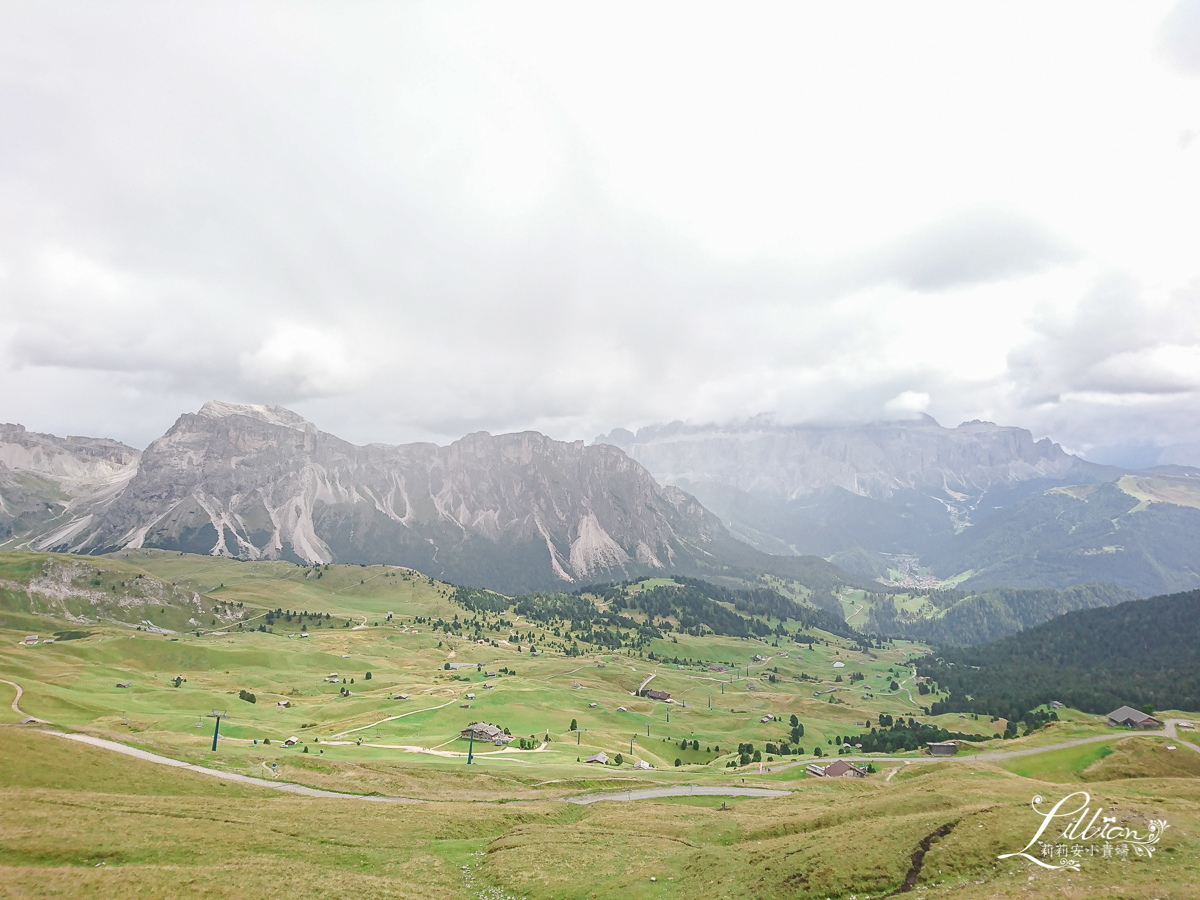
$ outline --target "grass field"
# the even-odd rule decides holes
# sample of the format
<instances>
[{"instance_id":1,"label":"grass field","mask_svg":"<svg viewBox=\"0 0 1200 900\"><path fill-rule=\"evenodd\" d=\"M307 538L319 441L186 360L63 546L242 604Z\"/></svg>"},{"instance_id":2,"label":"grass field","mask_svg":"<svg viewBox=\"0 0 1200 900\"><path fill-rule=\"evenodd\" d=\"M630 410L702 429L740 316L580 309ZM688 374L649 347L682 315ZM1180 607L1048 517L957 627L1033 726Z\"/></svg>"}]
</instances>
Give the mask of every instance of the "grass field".
<instances>
[{"instance_id":1,"label":"grass field","mask_svg":"<svg viewBox=\"0 0 1200 900\"><path fill-rule=\"evenodd\" d=\"M1185 898L1195 880L1200 786L1194 778L1108 782L1097 800L1132 824L1151 816L1169 821L1168 837L1152 860L1085 859L1080 872L1045 872L1029 863L995 858L1024 846L1036 827L1029 797L1046 786L992 769L914 763L912 776L851 782L810 780L789 797L769 800L733 799L723 811L714 798L602 803L581 807L554 801L496 804L450 800L423 804L381 804L284 796L134 760L27 730L0 728L0 897L286 897L611 898L705 897L726 898L879 897L903 884L921 840L949 827L948 834L932 842L913 881L925 896Z\"/></svg>"},{"instance_id":2,"label":"grass field","mask_svg":"<svg viewBox=\"0 0 1200 900\"><path fill-rule=\"evenodd\" d=\"M1006 770L1025 777L1056 783L1079 782L1084 771L1113 752L1115 740L1110 743L1095 743L1056 750L1052 750L1039 754L1006 761L1000 764Z\"/></svg>"},{"instance_id":3,"label":"grass field","mask_svg":"<svg viewBox=\"0 0 1200 900\"><path fill-rule=\"evenodd\" d=\"M951 821L954 830L932 843L916 882L928 893L970 897L980 883L991 896L1094 896L1101 885L1130 897L1174 897L1193 874L1197 762L1142 738L1119 738L1110 757L1100 743L992 764L964 757L942 763L915 752L864 781L812 779L801 766L759 774L758 765L726 767L739 743L753 742L766 766L809 761L884 712L988 736L1005 725L970 718L921 716L906 660L925 649L905 642L864 655L830 634L809 645L674 633L651 643L658 663L630 650L531 656L528 635L545 647L542 627L510 614L479 619L484 642L473 641L472 614L451 602L449 587L407 570L350 566L311 568L130 550L117 559L81 560L33 554L0 554L0 676L24 686L23 710L62 729L82 731L205 766L346 793L415 798L428 802L389 804L298 797L147 763L8 724L0 733L0 896L423 897L866 897L893 891L905 881L917 843ZM1101 861L1052 889L1039 869L994 860L1030 828L1030 796L1092 781L1127 813L1166 815L1179 830L1176 848L1149 861ZM793 790L780 800L692 797L578 807L557 799L580 793L684 784L739 785ZM1035 746L1106 731L1096 717L1062 710L1061 721L1026 738L982 743L989 750ZM476 744L470 767L459 731L481 719L530 740L534 750ZM804 724L803 755L770 760L764 744L784 738L793 713ZM305 634L297 618L264 618L269 609L331 614ZM671 692L671 705L632 695L653 674L649 686ZM597 749L626 757L620 768L581 762ZM228 709L217 753L211 752L213 709ZM0 683L0 723L13 721L11 688ZM457 616L462 627L434 633L427 621ZM64 636L32 647L19 643L26 633ZM655 767L634 771L632 758Z\"/></svg>"}]
</instances>

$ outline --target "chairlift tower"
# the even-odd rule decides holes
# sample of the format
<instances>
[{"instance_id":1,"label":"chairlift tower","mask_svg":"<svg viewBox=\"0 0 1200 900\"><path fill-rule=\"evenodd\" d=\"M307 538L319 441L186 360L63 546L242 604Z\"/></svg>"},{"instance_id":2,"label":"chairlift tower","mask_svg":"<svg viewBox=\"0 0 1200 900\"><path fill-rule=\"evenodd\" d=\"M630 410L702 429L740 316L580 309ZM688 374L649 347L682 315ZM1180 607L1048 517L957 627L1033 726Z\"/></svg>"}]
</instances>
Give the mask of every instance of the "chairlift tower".
<instances>
[{"instance_id":1,"label":"chairlift tower","mask_svg":"<svg viewBox=\"0 0 1200 900\"><path fill-rule=\"evenodd\" d=\"M215 719L215 723L212 747L212 752L216 752L217 748L217 743L219 735L219 726L222 718L228 718L228 712L224 709L220 710L216 709L212 709L209 716Z\"/></svg>"}]
</instances>

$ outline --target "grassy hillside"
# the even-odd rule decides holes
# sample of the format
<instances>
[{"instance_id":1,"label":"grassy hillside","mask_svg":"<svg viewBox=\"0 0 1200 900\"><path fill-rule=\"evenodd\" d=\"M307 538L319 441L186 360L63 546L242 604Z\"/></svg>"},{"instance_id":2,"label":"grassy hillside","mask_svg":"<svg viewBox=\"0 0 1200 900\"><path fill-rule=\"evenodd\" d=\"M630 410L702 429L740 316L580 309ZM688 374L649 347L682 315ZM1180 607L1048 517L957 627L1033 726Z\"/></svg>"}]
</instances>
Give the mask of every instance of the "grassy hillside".
<instances>
[{"instance_id":1,"label":"grassy hillside","mask_svg":"<svg viewBox=\"0 0 1200 900\"><path fill-rule=\"evenodd\" d=\"M978 592L955 590L929 592L915 605L893 597L872 596L866 621L858 626L865 632L888 636L898 636L943 645L971 645L993 641L1073 611L1109 606L1135 599L1134 592L1112 585L1097 584L1061 589L994 589Z\"/></svg>"},{"instance_id":2,"label":"grassy hillside","mask_svg":"<svg viewBox=\"0 0 1200 900\"><path fill-rule=\"evenodd\" d=\"M349 896L404 898L645 898L702 896L743 900L883 896L910 881L924 896L1011 898L1185 898L1190 890L1200 827L1200 783L1192 776L1106 781L1094 803L1144 832L1146 817L1164 818L1170 826L1152 859L1085 856L1078 872L1046 872L1018 859L996 859L1025 845L1040 822L1028 806L1033 792L1057 799L1071 789L1034 776L1018 777L982 762L965 765L913 764L889 779L883 774L864 780L802 780L786 798L764 799L707 798L572 805L548 799L516 804L470 802L463 798L423 804L384 804L279 795L126 758L40 733L0 729L0 882L8 896L121 898L142 896L294 898Z\"/></svg>"},{"instance_id":3,"label":"grassy hillside","mask_svg":"<svg viewBox=\"0 0 1200 900\"><path fill-rule=\"evenodd\" d=\"M0 678L22 685L21 715L218 769L345 793L415 798L422 804L297 797L143 762L24 727L0 726L0 892L14 896L413 897L511 898L712 896L733 898L878 896L910 882L929 895L1027 897L1058 895L1039 871L995 856L1022 846L1036 826L1028 797L1053 791L1058 770L1096 774L1077 759L1017 777L977 754L1103 733L1093 717L1065 711L1062 720L1023 739L993 740L1003 721L925 714L911 666L928 648L902 641L864 648L847 637L809 627L805 644L775 632L798 628L763 596L708 591L706 602L769 626L768 634L724 635L683 624L693 610L673 581L650 579L586 598L597 619L562 619L502 598L468 607L451 587L405 569L349 566L306 567L132 551L115 560L0 553L7 587L0 597ZM1097 858L1072 880L1081 892L1118 887L1126 897L1171 897L1190 880L1200 796L1186 763L1122 744L1104 782L1105 800L1129 816L1166 816L1179 833L1150 869ZM811 779L804 766L883 717L977 737L958 759L940 762L901 741L875 761L880 773L856 781ZM69 610L134 609L130 582L152 580L184 597L200 596L210 622L169 633L102 616L82 628L64 617ZM692 796L578 806L558 799L582 793L693 785L724 788L744 785L788 790L780 799ZM51 603L38 591L46 572L87 563L80 588L99 595ZM471 766L460 731L474 720L495 723L518 739L504 747L475 743ZM631 634L614 647L597 624L613 610L659 632ZM72 639L24 646L22 637L73 631ZM228 710L215 754L211 749L214 708ZM602 749L622 765L592 766L580 760ZM643 685L669 692L673 704L635 695ZM212 625L212 607L237 609L240 617ZM16 691L0 683L0 700L10 705ZM1138 777L1141 765L1161 780Z\"/></svg>"}]
</instances>

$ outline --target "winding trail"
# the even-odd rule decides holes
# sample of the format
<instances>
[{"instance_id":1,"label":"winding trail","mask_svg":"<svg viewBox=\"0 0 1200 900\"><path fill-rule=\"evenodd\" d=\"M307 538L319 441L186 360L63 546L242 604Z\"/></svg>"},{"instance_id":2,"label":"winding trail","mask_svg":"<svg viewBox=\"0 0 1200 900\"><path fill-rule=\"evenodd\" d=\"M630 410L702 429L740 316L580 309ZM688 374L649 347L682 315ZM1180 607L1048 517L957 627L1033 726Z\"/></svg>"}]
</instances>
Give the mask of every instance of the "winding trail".
<instances>
[{"instance_id":1,"label":"winding trail","mask_svg":"<svg viewBox=\"0 0 1200 900\"><path fill-rule=\"evenodd\" d=\"M17 683L0 678L0 681L11 686L15 689L15 697L11 705L12 710L18 715L31 721L40 723L44 721L28 715L21 710L19 704L24 692L22 687Z\"/></svg>"},{"instance_id":2,"label":"winding trail","mask_svg":"<svg viewBox=\"0 0 1200 900\"><path fill-rule=\"evenodd\" d=\"M226 780L316 798L363 800L371 802L412 803L428 802L417 799L341 793L313 788L288 782L279 782L196 765L88 735L46 730L40 732L112 751L153 763L183 769Z\"/></svg>"}]
</instances>

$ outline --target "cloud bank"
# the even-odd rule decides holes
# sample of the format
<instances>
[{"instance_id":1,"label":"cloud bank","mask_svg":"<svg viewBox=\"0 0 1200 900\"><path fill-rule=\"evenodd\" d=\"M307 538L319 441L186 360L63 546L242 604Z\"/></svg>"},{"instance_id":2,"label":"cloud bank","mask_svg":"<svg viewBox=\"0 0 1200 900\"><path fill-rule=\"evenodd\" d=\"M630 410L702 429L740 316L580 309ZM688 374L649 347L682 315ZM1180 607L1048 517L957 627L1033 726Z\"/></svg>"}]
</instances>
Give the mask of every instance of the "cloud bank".
<instances>
[{"instance_id":1,"label":"cloud bank","mask_svg":"<svg viewBox=\"0 0 1200 900\"><path fill-rule=\"evenodd\" d=\"M723 421L769 412L782 421L860 421L926 412L950 423L977 417L1030 427L1087 454L1200 462L1200 335L1197 324L1200 170L1189 133L1200 133L1194 3L983 9L871 6L869 16L819 5L564 8L559 5L343 7L235 3L204 8L122 3L101 10L44 4L7 7L0 39L0 303L0 418L43 430L113 436L141 446L209 398L290 405L327 429L357 441L450 440L468 431L536 428L566 439L666 420Z\"/></svg>"}]
</instances>

